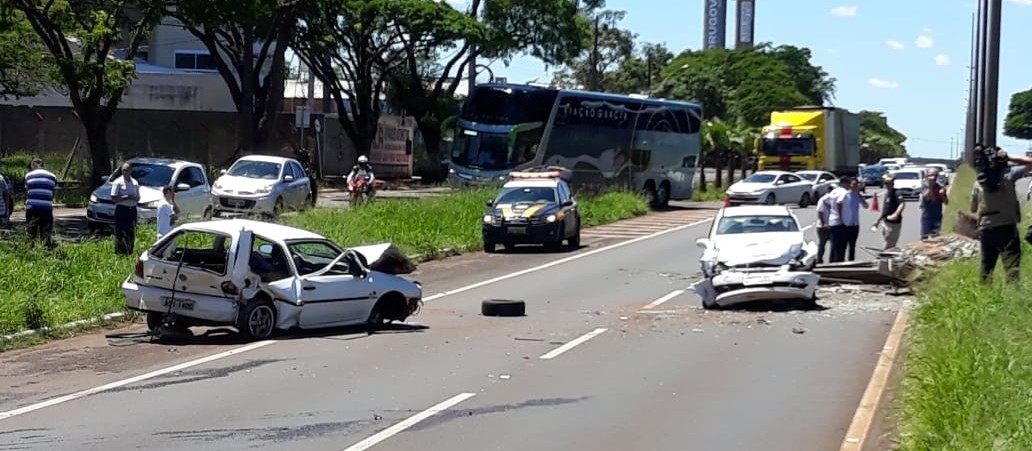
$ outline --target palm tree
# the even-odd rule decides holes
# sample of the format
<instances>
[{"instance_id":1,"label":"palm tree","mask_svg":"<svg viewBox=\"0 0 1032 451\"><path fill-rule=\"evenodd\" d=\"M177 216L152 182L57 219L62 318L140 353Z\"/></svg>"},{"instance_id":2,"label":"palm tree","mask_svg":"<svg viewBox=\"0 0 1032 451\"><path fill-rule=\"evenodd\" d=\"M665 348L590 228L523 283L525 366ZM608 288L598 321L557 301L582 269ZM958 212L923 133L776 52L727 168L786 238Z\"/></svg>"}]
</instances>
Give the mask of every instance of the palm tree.
<instances>
[{"instance_id":1,"label":"palm tree","mask_svg":"<svg viewBox=\"0 0 1032 451\"><path fill-rule=\"evenodd\" d=\"M723 181L721 164L721 157L725 155L731 146L730 131L729 126L718 118L715 118L704 123L702 133L702 152L700 163L700 184L699 191L702 192L706 191L705 171L705 162L711 161L715 169L715 186L719 189L723 189Z\"/></svg>"}]
</instances>

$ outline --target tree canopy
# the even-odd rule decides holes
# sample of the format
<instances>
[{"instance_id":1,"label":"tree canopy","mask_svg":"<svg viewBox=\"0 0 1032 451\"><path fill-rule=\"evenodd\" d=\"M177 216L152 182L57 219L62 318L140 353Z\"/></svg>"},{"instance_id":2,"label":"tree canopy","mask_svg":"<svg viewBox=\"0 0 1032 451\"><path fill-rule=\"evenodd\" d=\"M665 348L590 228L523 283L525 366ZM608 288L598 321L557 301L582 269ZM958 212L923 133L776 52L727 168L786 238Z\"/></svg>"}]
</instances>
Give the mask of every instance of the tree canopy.
<instances>
[{"instance_id":1,"label":"tree canopy","mask_svg":"<svg viewBox=\"0 0 1032 451\"><path fill-rule=\"evenodd\" d=\"M46 51L29 23L21 12L13 8L0 6L0 97L16 97L36 95L40 92L40 88L47 84L47 78L54 74L49 73L43 57Z\"/></svg>"},{"instance_id":2,"label":"tree canopy","mask_svg":"<svg viewBox=\"0 0 1032 451\"><path fill-rule=\"evenodd\" d=\"M906 136L889 125L884 113L880 112L863 110L858 113L861 119L860 132L861 160L868 162L874 162L881 158L892 157L907 157L907 151L905 146Z\"/></svg>"},{"instance_id":3,"label":"tree canopy","mask_svg":"<svg viewBox=\"0 0 1032 451\"><path fill-rule=\"evenodd\" d=\"M1009 111L1005 118L1003 130L1005 135L1013 138L1027 140L1032 140L1032 89L1013 94L1010 101Z\"/></svg>"}]
</instances>

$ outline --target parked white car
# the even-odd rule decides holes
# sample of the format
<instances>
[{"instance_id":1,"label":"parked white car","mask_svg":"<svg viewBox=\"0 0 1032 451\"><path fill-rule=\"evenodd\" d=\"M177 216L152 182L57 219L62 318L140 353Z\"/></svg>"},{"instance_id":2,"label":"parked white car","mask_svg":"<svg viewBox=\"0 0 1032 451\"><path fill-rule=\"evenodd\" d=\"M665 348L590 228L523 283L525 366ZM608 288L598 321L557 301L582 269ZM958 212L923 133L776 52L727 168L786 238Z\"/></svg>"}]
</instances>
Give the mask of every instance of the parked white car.
<instances>
[{"instance_id":1,"label":"parked white car","mask_svg":"<svg viewBox=\"0 0 1032 451\"><path fill-rule=\"evenodd\" d=\"M835 174L826 171L810 170L798 171L795 174L808 181L813 185L812 190L812 199L814 202L822 196L826 194L838 186L839 180Z\"/></svg>"},{"instance_id":2,"label":"parked white car","mask_svg":"<svg viewBox=\"0 0 1032 451\"><path fill-rule=\"evenodd\" d=\"M803 208L813 204L812 184L798 175L784 171L769 170L756 172L745 179L731 185L726 192L731 205L747 203L760 203L769 205L798 203Z\"/></svg>"},{"instance_id":3,"label":"parked white car","mask_svg":"<svg viewBox=\"0 0 1032 451\"><path fill-rule=\"evenodd\" d=\"M180 219L195 218L210 218L212 214L210 187L204 168L200 164L181 160L158 158L135 158L128 160L132 167L132 175L140 185L140 198L137 208L139 222L152 222L156 220L158 203L163 197L162 189L170 185L176 190L175 201L180 210ZM91 232L104 227L113 227L115 206L111 199L111 184L121 176L121 164L102 184L92 192L86 209L88 227Z\"/></svg>"},{"instance_id":4,"label":"parked white car","mask_svg":"<svg viewBox=\"0 0 1032 451\"><path fill-rule=\"evenodd\" d=\"M287 210L301 210L311 205L312 195L310 180L300 163L295 159L275 156L249 155L239 159L227 170L223 170L220 177L213 183L212 200L214 216L218 217L223 213L264 214L276 216Z\"/></svg>"},{"instance_id":5,"label":"parked white car","mask_svg":"<svg viewBox=\"0 0 1032 451\"><path fill-rule=\"evenodd\" d=\"M122 284L126 308L147 314L148 328L157 333L161 327L184 328L195 326L233 326L248 338L265 339L277 330L310 329L365 324L376 325L389 321L403 321L418 311L422 298L422 285L398 276L414 272L415 266L398 249L388 243L346 249L320 235L301 229L270 223L239 219L187 223L176 228L140 255L132 274Z\"/></svg>"},{"instance_id":6,"label":"parked white car","mask_svg":"<svg viewBox=\"0 0 1032 451\"><path fill-rule=\"evenodd\" d=\"M920 168L913 169L901 169L890 172L894 179L894 187L899 195L906 200L916 200L920 197L925 175L925 170Z\"/></svg>"},{"instance_id":7,"label":"parked white car","mask_svg":"<svg viewBox=\"0 0 1032 451\"><path fill-rule=\"evenodd\" d=\"M697 240L697 245L704 250L700 261L704 278L692 286L701 298L704 308L710 309L757 301L786 300L801 300L809 306L816 304L816 290L820 277L812 271L816 263L817 244L806 241L797 218L786 206L743 206L722 208L713 220L708 237Z\"/></svg>"}]
</instances>

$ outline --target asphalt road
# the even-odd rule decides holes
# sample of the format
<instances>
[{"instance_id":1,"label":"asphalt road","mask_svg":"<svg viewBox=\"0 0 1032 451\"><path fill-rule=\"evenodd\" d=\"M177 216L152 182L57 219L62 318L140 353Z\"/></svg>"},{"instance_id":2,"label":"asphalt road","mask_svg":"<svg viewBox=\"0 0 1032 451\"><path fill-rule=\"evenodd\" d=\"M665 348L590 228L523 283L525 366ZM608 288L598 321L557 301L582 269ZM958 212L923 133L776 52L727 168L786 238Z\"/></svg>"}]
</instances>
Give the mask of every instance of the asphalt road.
<instances>
[{"instance_id":1,"label":"asphalt road","mask_svg":"<svg viewBox=\"0 0 1032 451\"><path fill-rule=\"evenodd\" d=\"M178 345L139 343L94 335L0 356L0 378L11 385L0 390L0 449L191 449L406 450L411 449L492 450L632 449L637 450L831 450L839 447L877 358L899 303L829 298L820 300L823 310L800 311L778 304L734 311L704 312L688 285L697 279L699 251L693 241L707 233L709 222L696 222L709 212L687 211L669 213L667 227L681 222L678 230L612 247L620 238L596 238L574 253L549 254L532 251L495 255L475 254L423 265L417 275L430 299L413 324L370 335L358 329L289 336L211 361L126 383L125 379L242 346L230 335L194 338ZM523 298L528 304L526 318L480 317L480 301L487 298ZM863 213L860 244L880 248L880 236L869 231L873 213ZM917 204L910 203L902 242L917 240ZM11 411L71 393L71 399L12 416ZM75 392L119 381L116 388L84 396ZM813 224L815 209L796 210L804 224ZM525 271L559 259L567 260L543 269Z\"/></svg>"}]
</instances>

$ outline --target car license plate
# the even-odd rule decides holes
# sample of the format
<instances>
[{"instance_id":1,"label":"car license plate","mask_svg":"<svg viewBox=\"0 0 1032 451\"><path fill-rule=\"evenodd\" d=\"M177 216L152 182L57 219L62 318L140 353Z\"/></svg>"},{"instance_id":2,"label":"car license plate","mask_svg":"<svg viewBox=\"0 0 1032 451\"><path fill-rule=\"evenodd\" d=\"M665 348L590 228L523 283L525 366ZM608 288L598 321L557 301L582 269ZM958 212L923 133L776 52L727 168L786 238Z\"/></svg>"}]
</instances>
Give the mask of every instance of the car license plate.
<instances>
[{"instance_id":1,"label":"car license plate","mask_svg":"<svg viewBox=\"0 0 1032 451\"><path fill-rule=\"evenodd\" d=\"M772 277L765 275L755 275L753 276L749 276L743 279L743 285L748 286L767 285L772 283Z\"/></svg>"},{"instance_id":2,"label":"car license plate","mask_svg":"<svg viewBox=\"0 0 1032 451\"><path fill-rule=\"evenodd\" d=\"M509 233L517 235L523 235L527 233L527 228L525 227L511 227L507 229Z\"/></svg>"},{"instance_id":3,"label":"car license plate","mask_svg":"<svg viewBox=\"0 0 1032 451\"><path fill-rule=\"evenodd\" d=\"M162 296L161 298L163 307L167 307L172 306L174 309L192 311L194 308L194 301L187 299L174 299L168 296Z\"/></svg>"},{"instance_id":4,"label":"car license plate","mask_svg":"<svg viewBox=\"0 0 1032 451\"><path fill-rule=\"evenodd\" d=\"M242 207L245 203L243 200L231 199L227 201L231 206L240 207Z\"/></svg>"}]
</instances>

